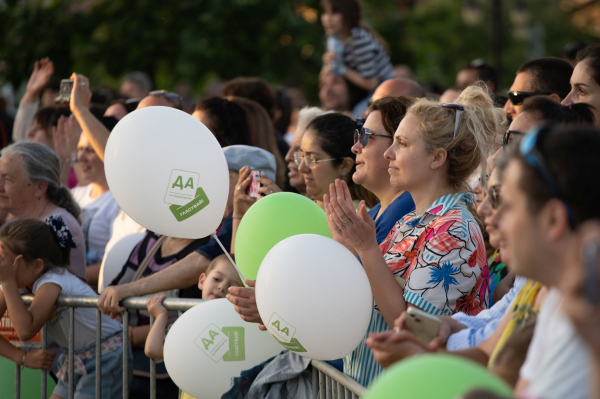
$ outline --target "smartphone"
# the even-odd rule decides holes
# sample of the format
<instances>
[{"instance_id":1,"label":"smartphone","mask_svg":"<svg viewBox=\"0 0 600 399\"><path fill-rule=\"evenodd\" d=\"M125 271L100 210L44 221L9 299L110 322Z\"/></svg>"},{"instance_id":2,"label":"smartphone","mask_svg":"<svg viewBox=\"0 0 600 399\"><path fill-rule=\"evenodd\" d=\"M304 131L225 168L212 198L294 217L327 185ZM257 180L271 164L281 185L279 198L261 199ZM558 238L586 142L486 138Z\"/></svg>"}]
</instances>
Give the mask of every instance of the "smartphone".
<instances>
[{"instance_id":1,"label":"smartphone","mask_svg":"<svg viewBox=\"0 0 600 399\"><path fill-rule=\"evenodd\" d=\"M600 291L599 293L600 285L599 271L600 263L600 243L594 239L584 244L583 251L583 259L585 272L584 293L587 300L594 305L600 304Z\"/></svg>"},{"instance_id":2,"label":"smartphone","mask_svg":"<svg viewBox=\"0 0 600 399\"><path fill-rule=\"evenodd\" d=\"M408 307L407 316L405 323L405 328L427 343L428 343L439 335L440 326L441 322L439 318L414 307Z\"/></svg>"},{"instance_id":3,"label":"smartphone","mask_svg":"<svg viewBox=\"0 0 600 399\"><path fill-rule=\"evenodd\" d=\"M73 81L69 79L62 79L60 84L59 93L58 97L55 98L55 103L58 104L67 104L70 102L70 98L73 86Z\"/></svg>"},{"instance_id":4,"label":"smartphone","mask_svg":"<svg viewBox=\"0 0 600 399\"><path fill-rule=\"evenodd\" d=\"M247 189L247 193L250 197L254 198L258 198L260 196L258 190L261 186L260 182L256 180L258 179L257 178L261 177L260 171L251 171L250 174L251 183Z\"/></svg>"}]
</instances>

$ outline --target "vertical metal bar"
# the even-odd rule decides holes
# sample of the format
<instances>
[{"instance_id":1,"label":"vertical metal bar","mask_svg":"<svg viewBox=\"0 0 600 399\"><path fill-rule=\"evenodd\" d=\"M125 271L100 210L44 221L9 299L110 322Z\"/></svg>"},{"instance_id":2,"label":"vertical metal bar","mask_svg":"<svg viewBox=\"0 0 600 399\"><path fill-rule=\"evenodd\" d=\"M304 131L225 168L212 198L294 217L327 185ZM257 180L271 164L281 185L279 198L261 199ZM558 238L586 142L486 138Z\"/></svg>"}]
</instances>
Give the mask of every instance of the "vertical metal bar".
<instances>
[{"instance_id":1,"label":"vertical metal bar","mask_svg":"<svg viewBox=\"0 0 600 399\"><path fill-rule=\"evenodd\" d=\"M181 399L182 397L182 391L180 387L178 390L179 391L178 394L178 398ZM178 317L181 317L183 313L182 311L178 311Z\"/></svg>"},{"instance_id":2,"label":"vertical metal bar","mask_svg":"<svg viewBox=\"0 0 600 399\"><path fill-rule=\"evenodd\" d=\"M319 391L320 399L324 399L325 397L325 380L324 382L325 376L321 370L319 370Z\"/></svg>"},{"instance_id":3,"label":"vertical metal bar","mask_svg":"<svg viewBox=\"0 0 600 399\"><path fill-rule=\"evenodd\" d=\"M317 399L319 396L319 371L316 367L311 364L312 371L313 377L313 399Z\"/></svg>"},{"instance_id":4,"label":"vertical metal bar","mask_svg":"<svg viewBox=\"0 0 600 399\"><path fill-rule=\"evenodd\" d=\"M69 311L69 331L68 354L69 358L68 377L68 399L74 399L74 339L75 331L74 322L75 308L70 306Z\"/></svg>"},{"instance_id":5,"label":"vertical metal bar","mask_svg":"<svg viewBox=\"0 0 600 399\"><path fill-rule=\"evenodd\" d=\"M332 399L337 399L337 395L338 383L333 379L331 380L332 384L331 391L332 391L331 395Z\"/></svg>"},{"instance_id":6,"label":"vertical metal bar","mask_svg":"<svg viewBox=\"0 0 600 399\"><path fill-rule=\"evenodd\" d=\"M345 387L344 399L352 399L352 395L350 391L346 388Z\"/></svg>"},{"instance_id":7,"label":"vertical metal bar","mask_svg":"<svg viewBox=\"0 0 600 399\"><path fill-rule=\"evenodd\" d=\"M150 359L150 399L156 399L156 364L154 360ZM154 316L150 315L150 327L152 328L155 319Z\"/></svg>"},{"instance_id":8,"label":"vertical metal bar","mask_svg":"<svg viewBox=\"0 0 600 399\"><path fill-rule=\"evenodd\" d=\"M14 390L15 394L14 398L16 399L20 399L20 392L21 372L21 367L19 364L15 363L15 383Z\"/></svg>"},{"instance_id":9,"label":"vertical metal bar","mask_svg":"<svg viewBox=\"0 0 600 399\"><path fill-rule=\"evenodd\" d=\"M46 399L47 397L47 371L43 370L41 370L41 399ZM47 349L47 324L45 323L42 328L41 333L41 339L42 349Z\"/></svg>"},{"instance_id":10,"label":"vertical metal bar","mask_svg":"<svg viewBox=\"0 0 600 399\"><path fill-rule=\"evenodd\" d=\"M331 399L332 398L331 391L331 378L328 376L326 376L326 397L327 399Z\"/></svg>"},{"instance_id":11,"label":"vertical metal bar","mask_svg":"<svg viewBox=\"0 0 600 399\"><path fill-rule=\"evenodd\" d=\"M344 386L338 382L337 381L336 386L337 394L336 399L343 399L343 394Z\"/></svg>"},{"instance_id":12,"label":"vertical metal bar","mask_svg":"<svg viewBox=\"0 0 600 399\"><path fill-rule=\"evenodd\" d=\"M129 359L128 355L129 351L129 311L126 310L123 314L123 360L122 364L123 370L123 399L128 398L129 386L129 375L128 371L129 367Z\"/></svg>"},{"instance_id":13,"label":"vertical metal bar","mask_svg":"<svg viewBox=\"0 0 600 399\"><path fill-rule=\"evenodd\" d=\"M102 331L101 318L102 314L99 309L96 309L96 332L95 355L96 355L95 360L95 399L101 399L101 381L102 377L101 368L101 356L102 358L101 349L101 335Z\"/></svg>"}]
</instances>

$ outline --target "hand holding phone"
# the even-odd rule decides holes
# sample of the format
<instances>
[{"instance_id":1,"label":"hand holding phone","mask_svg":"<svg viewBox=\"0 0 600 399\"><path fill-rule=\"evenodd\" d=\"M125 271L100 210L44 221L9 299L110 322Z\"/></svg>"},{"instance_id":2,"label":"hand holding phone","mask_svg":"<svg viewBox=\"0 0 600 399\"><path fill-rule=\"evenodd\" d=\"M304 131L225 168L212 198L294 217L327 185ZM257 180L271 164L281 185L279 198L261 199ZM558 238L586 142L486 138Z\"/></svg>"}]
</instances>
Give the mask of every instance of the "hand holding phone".
<instances>
[{"instance_id":1,"label":"hand holding phone","mask_svg":"<svg viewBox=\"0 0 600 399\"><path fill-rule=\"evenodd\" d=\"M260 182L257 179L261 177L261 175L260 171L251 171L249 176L251 180L251 182L247 189L247 194L251 197L256 199L259 198L260 194L259 193L259 189L261 186Z\"/></svg>"},{"instance_id":2,"label":"hand holding phone","mask_svg":"<svg viewBox=\"0 0 600 399\"><path fill-rule=\"evenodd\" d=\"M409 331L427 343L431 342L435 338L439 335L441 322L439 318L414 307L408 307L405 323L405 329Z\"/></svg>"},{"instance_id":3,"label":"hand holding phone","mask_svg":"<svg viewBox=\"0 0 600 399\"><path fill-rule=\"evenodd\" d=\"M59 93L58 97L55 98L55 103L58 104L68 104L70 101L71 94L73 86L73 81L69 79L62 79L60 85Z\"/></svg>"}]
</instances>

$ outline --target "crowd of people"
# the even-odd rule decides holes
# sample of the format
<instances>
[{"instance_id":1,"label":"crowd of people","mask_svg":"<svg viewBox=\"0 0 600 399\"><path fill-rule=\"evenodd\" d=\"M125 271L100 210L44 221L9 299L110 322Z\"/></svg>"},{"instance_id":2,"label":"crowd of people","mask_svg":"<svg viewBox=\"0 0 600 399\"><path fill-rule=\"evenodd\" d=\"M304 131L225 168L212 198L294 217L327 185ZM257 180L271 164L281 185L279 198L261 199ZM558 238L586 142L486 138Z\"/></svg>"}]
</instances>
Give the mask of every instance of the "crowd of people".
<instances>
[{"instance_id":1,"label":"crowd of people","mask_svg":"<svg viewBox=\"0 0 600 399\"><path fill-rule=\"evenodd\" d=\"M130 398L147 398L149 360L162 358L166 328L177 318L160 304L167 297L214 299L227 297L243 320L266 329L255 304L254 281L242 281L216 241L210 237L195 239L163 236L143 228L122 211L110 191L104 168L104 153L111 130L131 111L152 106L172 107L188 113L208 127L222 147L229 169L229 199L217 235L227 251L234 255L236 233L243 217L257 200L282 190L307 196L324 210L332 237L361 260L373 293L371 319L362 343L335 366L362 385L369 386L390 366L416 355L443 352L481 364L509 385L516 398L600 398L600 191L598 181L600 167L600 43L583 46L573 59L545 57L525 61L517 70L508 92L502 92L492 66L478 60L457 71L456 85L441 93L427 92L416 80L396 76L383 40L362 21L359 1L323 0L321 21L328 40L319 79L319 106L309 106L299 90L275 86L260 77L239 77L213 88L193 105L173 91L153 90L151 78L141 71L125 75L117 95L78 73L71 75L73 86L68 104L56 104L52 61L46 58L36 62L12 123L0 119L0 315L8 310L20 340L29 340L48 321L49 347L25 352L0 337L0 354L20 365L48 370L57 383L52 399L68 397L66 350L69 324L66 308L55 305L59 295L99 295L98 307L102 312L102 398L122 397L123 334L129 334ZM78 307L75 311L75 397L93 396L95 380L95 310ZM102 260L122 238L139 232L141 237L115 279L98 286ZM430 342L409 328L408 309L419 309L439 321L439 330ZM130 311L129 331L123 331L121 300L149 295L147 311ZM158 361L158 397L176 398L178 389ZM253 171L259 171L258 199L248 193ZM464 394L469 398L495 398L495 394L479 390ZM24 291L36 295L29 309L20 300ZM245 397L242 388L226 397Z\"/></svg>"}]
</instances>

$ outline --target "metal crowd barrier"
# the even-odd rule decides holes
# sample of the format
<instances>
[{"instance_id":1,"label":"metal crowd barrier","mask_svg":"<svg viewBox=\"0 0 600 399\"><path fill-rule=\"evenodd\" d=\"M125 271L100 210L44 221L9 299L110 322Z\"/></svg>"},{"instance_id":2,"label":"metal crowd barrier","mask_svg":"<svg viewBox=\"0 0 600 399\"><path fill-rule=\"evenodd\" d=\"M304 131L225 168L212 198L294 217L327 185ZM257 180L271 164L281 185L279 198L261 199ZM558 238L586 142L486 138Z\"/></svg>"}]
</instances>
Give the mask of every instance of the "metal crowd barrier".
<instances>
[{"instance_id":1,"label":"metal crowd barrier","mask_svg":"<svg viewBox=\"0 0 600 399\"><path fill-rule=\"evenodd\" d=\"M312 369L313 399L354 399L364 395L366 388L325 362L313 360L311 363ZM69 361L68 374L69 378L68 399L74 399L73 377L74 373L74 314L75 308L80 307L96 308L96 341L95 345L96 357L96 375L95 398L101 398L101 313L97 306L98 296L66 296L60 295L57 301L58 305L69 308L69 339L67 356ZM163 306L170 311L182 312L204 301L197 299L166 298L163 302ZM127 398L129 391L129 335L124 333L123 338L123 398ZM121 305L127 309L146 310L148 297L131 297L122 301ZM154 362L150 362L150 399L156 399L156 366ZM20 399L20 367L17 363L15 370L15 399ZM41 371L41 398L46 399L47 389L47 372ZM129 312L123 312L123 331L127 331L129 326ZM42 348L47 348L46 326L42 327ZM33 295L23 295L22 299L29 306L33 300ZM154 323L154 318L150 317L150 324Z\"/></svg>"}]
</instances>

